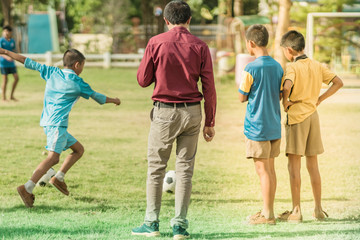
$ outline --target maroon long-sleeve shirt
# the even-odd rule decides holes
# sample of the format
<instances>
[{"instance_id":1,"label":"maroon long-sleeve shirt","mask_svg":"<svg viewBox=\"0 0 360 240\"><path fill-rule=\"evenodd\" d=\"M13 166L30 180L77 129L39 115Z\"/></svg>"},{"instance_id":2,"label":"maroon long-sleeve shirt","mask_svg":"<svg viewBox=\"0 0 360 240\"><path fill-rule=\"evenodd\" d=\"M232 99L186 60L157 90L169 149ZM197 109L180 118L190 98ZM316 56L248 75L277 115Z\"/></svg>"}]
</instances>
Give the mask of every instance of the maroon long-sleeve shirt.
<instances>
[{"instance_id":1,"label":"maroon long-sleeve shirt","mask_svg":"<svg viewBox=\"0 0 360 240\"><path fill-rule=\"evenodd\" d=\"M205 43L195 36L190 33L186 28L178 26L173 28L169 31L153 37L149 41L137 73L137 79L140 86L146 87L155 82L152 100L167 103L200 102L204 96L205 120L205 126L213 127L215 124L216 100L216 94L211 57L208 47ZM201 79L203 95L198 88L198 84L199 76Z\"/></svg>"}]
</instances>

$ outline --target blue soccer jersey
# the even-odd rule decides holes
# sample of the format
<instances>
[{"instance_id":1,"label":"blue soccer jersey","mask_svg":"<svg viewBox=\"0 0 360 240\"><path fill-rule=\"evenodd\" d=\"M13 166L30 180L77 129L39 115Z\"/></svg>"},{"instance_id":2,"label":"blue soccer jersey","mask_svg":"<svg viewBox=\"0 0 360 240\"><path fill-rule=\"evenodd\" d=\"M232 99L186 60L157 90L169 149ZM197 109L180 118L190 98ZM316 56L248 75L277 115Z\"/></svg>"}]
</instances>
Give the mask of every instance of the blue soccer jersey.
<instances>
[{"instance_id":1,"label":"blue soccer jersey","mask_svg":"<svg viewBox=\"0 0 360 240\"><path fill-rule=\"evenodd\" d=\"M280 99L279 99L282 88L281 84L284 72L280 64L271 57L269 56L262 56L247 65L242 73L240 86L239 87L239 92L248 96L248 101L244 125L244 133L247 138L254 141L265 141L279 139L281 138L281 124Z\"/></svg>"},{"instance_id":2,"label":"blue soccer jersey","mask_svg":"<svg viewBox=\"0 0 360 240\"><path fill-rule=\"evenodd\" d=\"M1 48L5 49L9 51L14 51L15 49L15 43L14 39L10 39L9 41L5 38L1 37L3 38L0 38L0 44ZM0 67L5 68L10 68L15 67L15 61L9 61L4 58L5 57L0 56Z\"/></svg>"},{"instance_id":3,"label":"blue soccer jersey","mask_svg":"<svg viewBox=\"0 0 360 240\"><path fill-rule=\"evenodd\" d=\"M100 104L104 104L106 101L106 96L92 90L89 85L71 69L62 69L38 63L28 58L26 58L24 65L27 68L39 71L42 78L46 81L46 85L44 97L43 110L40 122L40 126L57 126L68 127L68 122L69 114L73 106L80 96L87 99L90 97Z\"/></svg>"}]
</instances>

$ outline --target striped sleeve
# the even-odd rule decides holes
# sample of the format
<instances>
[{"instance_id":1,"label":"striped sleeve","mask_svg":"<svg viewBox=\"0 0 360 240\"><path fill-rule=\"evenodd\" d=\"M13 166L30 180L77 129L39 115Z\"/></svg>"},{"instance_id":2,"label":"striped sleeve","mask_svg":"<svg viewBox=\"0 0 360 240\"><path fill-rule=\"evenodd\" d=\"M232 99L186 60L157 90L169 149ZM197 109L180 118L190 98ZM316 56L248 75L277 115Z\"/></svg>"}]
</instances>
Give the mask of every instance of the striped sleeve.
<instances>
[{"instance_id":1,"label":"striped sleeve","mask_svg":"<svg viewBox=\"0 0 360 240\"><path fill-rule=\"evenodd\" d=\"M253 83L253 79L252 75L248 72L247 71L243 71L241 75L241 79L239 89L238 91L242 94L247 96L248 95L249 95L250 90Z\"/></svg>"}]
</instances>

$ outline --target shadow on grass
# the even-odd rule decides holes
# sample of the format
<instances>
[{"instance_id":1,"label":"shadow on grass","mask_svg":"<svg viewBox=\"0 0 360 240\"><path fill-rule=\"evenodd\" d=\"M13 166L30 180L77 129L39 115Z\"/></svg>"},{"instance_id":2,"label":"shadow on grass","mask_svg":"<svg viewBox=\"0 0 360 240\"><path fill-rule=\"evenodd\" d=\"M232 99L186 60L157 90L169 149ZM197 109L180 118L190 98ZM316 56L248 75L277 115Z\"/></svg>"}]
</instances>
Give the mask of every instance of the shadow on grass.
<instances>
[{"instance_id":1,"label":"shadow on grass","mask_svg":"<svg viewBox=\"0 0 360 240\"><path fill-rule=\"evenodd\" d=\"M195 198L191 198L191 202L196 203L200 202L207 203L213 203L211 202L218 203L236 203L255 202L262 202L262 199L258 198L259 199L249 199L245 198L233 199L209 199ZM340 201L338 202L346 201L350 201L350 199L342 197L338 197L336 198L323 198L322 201ZM275 202L291 202L291 199L289 198L287 199L275 199ZM302 200L300 201L304 202L311 202L315 201L311 198Z\"/></svg>"},{"instance_id":2,"label":"shadow on grass","mask_svg":"<svg viewBox=\"0 0 360 240\"><path fill-rule=\"evenodd\" d=\"M57 206L41 205L36 205L32 208L27 208L23 205L17 205L13 207L7 208L0 208L0 212L7 213L21 211L27 210L27 211L35 213L50 213L59 211L70 212L101 212L114 211L119 209L115 207L102 204L97 205L85 207L78 206L74 207L61 207Z\"/></svg>"},{"instance_id":3,"label":"shadow on grass","mask_svg":"<svg viewBox=\"0 0 360 240\"><path fill-rule=\"evenodd\" d=\"M42 236L47 236L46 238L47 240L49 236L53 236L50 238L56 239L56 237L60 237L60 235L62 239L65 235L69 239L76 239L76 237L83 239L88 238L85 236L90 236L96 234L101 234L105 236L109 232L101 228L103 227L92 227L90 231L90 229L84 229L84 227L76 227L72 229L65 228L62 226L56 227L52 227L46 226L46 227L38 225L39 226L27 227L4 227L0 226L0 236L4 239L24 239L32 237L35 235Z\"/></svg>"},{"instance_id":4,"label":"shadow on grass","mask_svg":"<svg viewBox=\"0 0 360 240\"><path fill-rule=\"evenodd\" d=\"M309 223L313 224L316 223L318 225L328 225L332 223L359 223L360 221L360 215L356 216L349 216L345 218L338 219L332 218L327 218L324 220L320 221L312 220L307 221L303 221L303 223ZM359 225L359 229L360 231L360 227Z\"/></svg>"},{"instance_id":5,"label":"shadow on grass","mask_svg":"<svg viewBox=\"0 0 360 240\"><path fill-rule=\"evenodd\" d=\"M277 237L281 237L285 239L290 239L295 237L308 237L312 236L325 235L331 237L331 235L348 234L354 235L360 233L360 229L356 230L332 230L324 232L322 231L307 231L285 232L265 232L267 233L261 232L241 232L229 233L225 233L217 232L219 233L199 234L191 234L192 239L223 239L234 238L239 239L244 238L248 239L255 238L264 238L266 234L266 236Z\"/></svg>"}]
</instances>

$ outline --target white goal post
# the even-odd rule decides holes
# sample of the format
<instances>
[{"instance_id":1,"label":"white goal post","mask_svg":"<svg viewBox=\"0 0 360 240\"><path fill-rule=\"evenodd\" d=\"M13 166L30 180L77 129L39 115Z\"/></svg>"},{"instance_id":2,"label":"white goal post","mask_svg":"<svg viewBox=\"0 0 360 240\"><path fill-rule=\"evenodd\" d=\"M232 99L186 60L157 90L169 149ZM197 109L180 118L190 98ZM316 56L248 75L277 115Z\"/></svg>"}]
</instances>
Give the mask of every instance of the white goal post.
<instances>
[{"instance_id":1,"label":"white goal post","mask_svg":"<svg viewBox=\"0 0 360 240\"><path fill-rule=\"evenodd\" d=\"M346 17L360 17L360 12L312 12L314 13L310 13L307 15L306 36L306 50L305 50L309 58L313 58L314 48L314 32L313 34L314 28L314 18L317 17L345 18Z\"/></svg>"}]
</instances>

